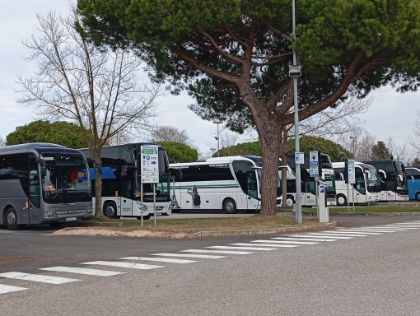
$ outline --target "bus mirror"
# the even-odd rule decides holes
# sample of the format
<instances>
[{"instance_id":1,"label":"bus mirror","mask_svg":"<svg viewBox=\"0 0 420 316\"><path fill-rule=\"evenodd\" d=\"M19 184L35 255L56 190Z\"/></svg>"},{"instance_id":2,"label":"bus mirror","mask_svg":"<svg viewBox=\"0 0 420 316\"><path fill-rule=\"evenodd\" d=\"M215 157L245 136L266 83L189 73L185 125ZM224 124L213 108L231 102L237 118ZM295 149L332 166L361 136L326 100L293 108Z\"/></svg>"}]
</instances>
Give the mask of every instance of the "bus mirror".
<instances>
[{"instance_id":1,"label":"bus mirror","mask_svg":"<svg viewBox=\"0 0 420 316\"><path fill-rule=\"evenodd\" d=\"M38 164L39 164L43 167L46 167L46 163L45 160L39 158L36 160Z\"/></svg>"},{"instance_id":2,"label":"bus mirror","mask_svg":"<svg viewBox=\"0 0 420 316\"><path fill-rule=\"evenodd\" d=\"M46 166L41 166L41 173L42 177L45 177L47 173L47 169Z\"/></svg>"},{"instance_id":3,"label":"bus mirror","mask_svg":"<svg viewBox=\"0 0 420 316\"><path fill-rule=\"evenodd\" d=\"M382 179L383 180L387 178L386 173L384 170L380 169L378 171L380 176Z\"/></svg>"}]
</instances>

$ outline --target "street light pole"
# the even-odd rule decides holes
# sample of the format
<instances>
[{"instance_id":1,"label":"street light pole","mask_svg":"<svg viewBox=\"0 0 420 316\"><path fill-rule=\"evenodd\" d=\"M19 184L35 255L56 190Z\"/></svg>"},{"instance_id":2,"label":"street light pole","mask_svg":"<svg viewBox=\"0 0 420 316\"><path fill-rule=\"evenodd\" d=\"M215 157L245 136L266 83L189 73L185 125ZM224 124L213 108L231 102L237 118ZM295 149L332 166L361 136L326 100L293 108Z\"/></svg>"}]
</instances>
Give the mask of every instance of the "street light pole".
<instances>
[{"instance_id":1,"label":"street light pole","mask_svg":"<svg viewBox=\"0 0 420 316\"><path fill-rule=\"evenodd\" d=\"M298 98L297 83L298 85L298 77L300 77L301 73L300 65L297 64L297 57L296 52L293 46L293 63L289 69L289 74L293 79L294 110L295 139L295 153L300 152L299 135ZM296 211L295 215L297 224L302 224L302 217L301 194L301 173L300 164L296 163ZM295 0L292 0L292 35L294 42L296 39L296 33Z\"/></svg>"},{"instance_id":2,"label":"street light pole","mask_svg":"<svg viewBox=\"0 0 420 316\"><path fill-rule=\"evenodd\" d=\"M219 128L219 124L223 123L222 121L218 119L214 119L213 122L213 123L217 125L217 136L215 138L217 141L217 156L220 156L220 141Z\"/></svg>"}]
</instances>

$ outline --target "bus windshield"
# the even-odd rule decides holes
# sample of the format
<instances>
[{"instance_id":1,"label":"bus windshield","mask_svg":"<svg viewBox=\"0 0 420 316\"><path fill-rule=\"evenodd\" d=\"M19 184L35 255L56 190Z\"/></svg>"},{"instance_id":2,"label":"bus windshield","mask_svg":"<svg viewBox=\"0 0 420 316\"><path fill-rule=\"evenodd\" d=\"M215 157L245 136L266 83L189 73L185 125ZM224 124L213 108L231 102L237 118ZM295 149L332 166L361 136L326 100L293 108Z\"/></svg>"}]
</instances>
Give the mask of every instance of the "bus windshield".
<instances>
[{"instance_id":1,"label":"bus windshield","mask_svg":"<svg viewBox=\"0 0 420 316\"><path fill-rule=\"evenodd\" d=\"M379 174L375 167L371 166L365 166L365 172L367 176L367 181L368 191L373 192L377 192L381 191L382 185Z\"/></svg>"},{"instance_id":2,"label":"bus windshield","mask_svg":"<svg viewBox=\"0 0 420 316\"><path fill-rule=\"evenodd\" d=\"M334 175L332 174L324 174L324 180L327 186L327 193L334 193L334 195L336 191L335 184Z\"/></svg>"},{"instance_id":3,"label":"bus windshield","mask_svg":"<svg viewBox=\"0 0 420 316\"><path fill-rule=\"evenodd\" d=\"M45 153L41 156L44 162L42 177L43 198L46 203L66 203L71 202L86 201L90 200L90 187L88 179L86 165L82 155L59 153Z\"/></svg>"}]
</instances>

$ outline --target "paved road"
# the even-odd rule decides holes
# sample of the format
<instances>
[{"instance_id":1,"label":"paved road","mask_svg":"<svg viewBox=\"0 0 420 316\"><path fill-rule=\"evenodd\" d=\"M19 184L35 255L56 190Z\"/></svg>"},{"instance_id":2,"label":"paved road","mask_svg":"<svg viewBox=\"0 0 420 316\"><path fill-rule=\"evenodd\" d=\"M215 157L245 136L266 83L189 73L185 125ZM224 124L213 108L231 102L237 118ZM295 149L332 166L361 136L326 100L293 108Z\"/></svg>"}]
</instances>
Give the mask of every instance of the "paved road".
<instances>
[{"instance_id":1,"label":"paved road","mask_svg":"<svg viewBox=\"0 0 420 316\"><path fill-rule=\"evenodd\" d=\"M416 315L420 310L419 294L420 220L397 216L397 222L407 221L408 225L383 225L376 228L346 228L344 233L336 234L324 231L324 235L308 233L294 235L298 241L279 236L174 241L150 239L58 237L49 235L49 231L40 229L12 232L0 230L0 256L15 256L17 262L0 264L0 315L140 315L366 315ZM251 243L253 250L235 249L234 254L212 253L223 258L202 258L184 257L204 254L184 251L194 248L203 251L226 251L226 249L206 248L217 246L230 247L232 243ZM63 272L39 270L53 266L63 266L80 270ZM128 256L133 256L172 260L173 262L121 259ZM124 273L111 276L86 275L81 273L98 274L97 270ZM108 266L116 262L131 262L130 268ZM372 226L371 217L363 227ZM144 270L145 264L155 266L149 270ZM197 261L187 263L172 259ZM168 256L152 254L167 252ZM391 220L376 217L376 221ZM250 254L238 254L240 250Z\"/></svg>"}]
</instances>

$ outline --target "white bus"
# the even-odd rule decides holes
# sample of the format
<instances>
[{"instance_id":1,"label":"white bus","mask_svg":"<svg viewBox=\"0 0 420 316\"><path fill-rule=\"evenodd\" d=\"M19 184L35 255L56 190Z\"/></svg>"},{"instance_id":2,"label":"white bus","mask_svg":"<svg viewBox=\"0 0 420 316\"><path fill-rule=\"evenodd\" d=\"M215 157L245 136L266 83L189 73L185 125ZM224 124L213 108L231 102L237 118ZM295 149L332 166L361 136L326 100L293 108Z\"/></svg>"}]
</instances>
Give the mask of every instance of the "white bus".
<instances>
[{"instance_id":1,"label":"white bus","mask_svg":"<svg viewBox=\"0 0 420 316\"><path fill-rule=\"evenodd\" d=\"M382 186L379 198L380 201L392 202L393 201L408 201L409 199L408 195L407 180L407 176L404 165L401 161L391 160L379 160L377 161L364 161L364 163L369 164L374 166L378 171Z\"/></svg>"},{"instance_id":2,"label":"white bus","mask_svg":"<svg viewBox=\"0 0 420 316\"><path fill-rule=\"evenodd\" d=\"M16 229L19 225L31 224L48 224L55 225L61 222L67 222L85 219L93 216L91 200L91 190L86 160L80 151L49 143L30 143L18 145L0 147L0 223L11 229Z\"/></svg>"},{"instance_id":3,"label":"white bus","mask_svg":"<svg viewBox=\"0 0 420 316\"><path fill-rule=\"evenodd\" d=\"M203 162L194 162L170 164L171 174L175 176L175 181L173 185L174 195L178 205L175 207L182 210L222 210L228 213L233 213L239 210L259 210L261 197L260 187L261 171L261 157L255 156L229 156L221 157L211 158Z\"/></svg>"},{"instance_id":4,"label":"white bus","mask_svg":"<svg viewBox=\"0 0 420 316\"><path fill-rule=\"evenodd\" d=\"M135 217L140 219L143 212L143 219L148 219L154 214L153 205L153 189L152 184L143 184L143 193L141 186L141 145L152 145L148 143L133 143L128 144L103 147L101 154L102 172L102 202L103 214L111 218L128 217ZM157 215L171 215L172 205L170 195L170 186L169 163L166 151L163 147L158 146L159 183L156 184L156 197L155 210ZM91 154L89 149L81 149L88 160L90 167L90 176L92 181L92 197L95 194L94 185L95 176ZM141 202L141 195L143 195L143 205ZM95 205L95 199L91 202Z\"/></svg>"},{"instance_id":5,"label":"white bus","mask_svg":"<svg viewBox=\"0 0 420 316\"><path fill-rule=\"evenodd\" d=\"M310 176L309 157L309 153L305 153L305 164L300 165L301 171L301 205L311 207L317 205L316 185L315 178ZM320 152L318 159L320 167L321 180L326 183L326 206L336 206L336 190L335 186L334 173L329 155ZM295 157L294 155L288 155L287 190L287 206L293 206L296 202L296 178L295 174L296 170ZM281 179L281 171L279 168L279 175Z\"/></svg>"},{"instance_id":6,"label":"white bus","mask_svg":"<svg viewBox=\"0 0 420 316\"><path fill-rule=\"evenodd\" d=\"M337 196L336 194L337 205L342 206L347 205L347 203L353 204L370 204L379 201L381 189L381 181L378 172L374 166L356 161L355 164L355 184L351 184L347 185L347 172L345 166L345 162L332 162L335 175L336 190Z\"/></svg>"}]
</instances>

